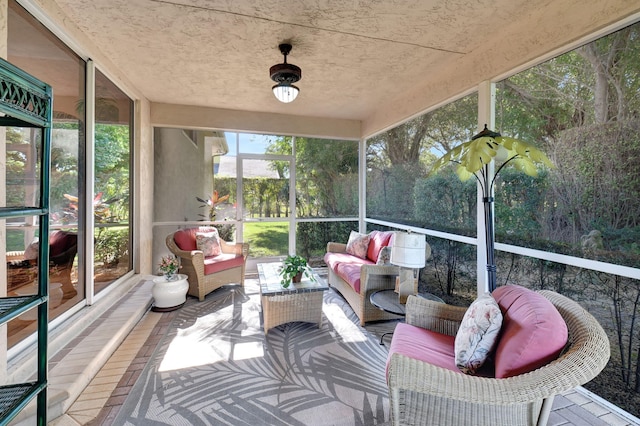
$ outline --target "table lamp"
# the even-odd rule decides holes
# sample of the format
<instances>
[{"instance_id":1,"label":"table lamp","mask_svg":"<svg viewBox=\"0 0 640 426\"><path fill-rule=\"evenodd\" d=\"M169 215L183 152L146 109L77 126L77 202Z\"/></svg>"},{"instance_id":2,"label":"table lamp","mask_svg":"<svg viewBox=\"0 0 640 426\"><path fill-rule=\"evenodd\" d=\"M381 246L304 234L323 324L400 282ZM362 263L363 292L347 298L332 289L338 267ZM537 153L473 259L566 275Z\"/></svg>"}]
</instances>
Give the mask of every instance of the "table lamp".
<instances>
[{"instance_id":1,"label":"table lamp","mask_svg":"<svg viewBox=\"0 0 640 426\"><path fill-rule=\"evenodd\" d=\"M426 240L425 235L409 233L399 233L395 234L391 250L390 262L394 265L400 266L399 283L398 290L400 303L406 303L407 295L416 293L415 283L418 277L419 269L425 267L425 260Z\"/></svg>"}]
</instances>

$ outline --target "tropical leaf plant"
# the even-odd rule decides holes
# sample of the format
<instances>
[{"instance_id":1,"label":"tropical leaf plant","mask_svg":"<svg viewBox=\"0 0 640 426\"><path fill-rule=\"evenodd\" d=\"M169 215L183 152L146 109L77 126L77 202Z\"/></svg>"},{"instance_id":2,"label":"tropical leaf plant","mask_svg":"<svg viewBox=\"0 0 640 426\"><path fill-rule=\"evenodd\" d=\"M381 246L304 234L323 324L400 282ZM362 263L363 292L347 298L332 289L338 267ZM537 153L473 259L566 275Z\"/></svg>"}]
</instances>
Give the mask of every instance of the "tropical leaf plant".
<instances>
[{"instance_id":1,"label":"tropical leaf plant","mask_svg":"<svg viewBox=\"0 0 640 426\"><path fill-rule=\"evenodd\" d=\"M196 198L199 202L204 203L199 207L208 207L209 209L208 219L211 221L215 221L216 217L216 206L228 200L229 198L229 194L223 196L219 196L218 191L214 190L212 194L209 198L205 199L196 196ZM199 215L202 217L208 217L201 214Z\"/></svg>"},{"instance_id":2,"label":"tropical leaf plant","mask_svg":"<svg viewBox=\"0 0 640 426\"><path fill-rule=\"evenodd\" d=\"M315 282L312 268L308 264L306 259L298 255L288 255L283 261L283 266L279 273L282 278L281 280L281 284L284 288L288 288L294 277L303 275Z\"/></svg>"}]
</instances>

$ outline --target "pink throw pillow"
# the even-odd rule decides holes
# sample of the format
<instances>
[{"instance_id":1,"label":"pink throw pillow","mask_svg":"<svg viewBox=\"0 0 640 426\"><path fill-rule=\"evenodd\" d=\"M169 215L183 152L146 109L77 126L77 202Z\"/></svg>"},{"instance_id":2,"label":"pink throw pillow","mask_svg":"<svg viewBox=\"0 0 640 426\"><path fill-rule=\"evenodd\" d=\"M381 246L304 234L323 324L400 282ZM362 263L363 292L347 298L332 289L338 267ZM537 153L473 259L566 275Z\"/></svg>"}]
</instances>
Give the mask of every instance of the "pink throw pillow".
<instances>
[{"instance_id":1,"label":"pink throw pillow","mask_svg":"<svg viewBox=\"0 0 640 426\"><path fill-rule=\"evenodd\" d=\"M556 359L567 343L568 333L565 321L551 302L540 294L520 286L513 285L499 287L492 293L503 313L503 321L502 332L495 354L495 378L504 378L519 375L536 369Z\"/></svg>"},{"instance_id":2,"label":"pink throw pillow","mask_svg":"<svg viewBox=\"0 0 640 426\"><path fill-rule=\"evenodd\" d=\"M200 232L196 233L196 243L197 249L202 251L205 257L216 256L221 255L221 248L218 234L216 229L215 231L203 233Z\"/></svg>"},{"instance_id":3,"label":"pink throw pillow","mask_svg":"<svg viewBox=\"0 0 640 426\"><path fill-rule=\"evenodd\" d=\"M179 230L175 232L173 237L176 244L181 250L188 251L196 250L197 249L195 237L195 233L197 232L197 228L193 228L189 229L185 229Z\"/></svg>"},{"instance_id":4,"label":"pink throw pillow","mask_svg":"<svg viewBox=\"0 0 640 426\"><path fill-rule=\"evenodd\" d=\"M369 233L370 240L367 252L367 258L373 262L378 262L379 254L383 247L390 245L390 241L394 233L391 231L379 231L375 230Z\"/></svg>"},{"instance_id":5,"label":"pink throw pillow","mask_svg":"<svg viewBox=\"0 0 640 426\"><path fill-rule=\"evenodd\" d=\"M475 374L490 356L498 340L503 318L500 308L489 292L477 298L469 307L465 313L455 339L454 348L456 365L464 374Z\"/></svg>"},{"instance_id":6,"label":"pink throw pillow","mask_svg":"<svg viewBox=\"0 0 640 426\"><path fill-rule=\"evenodd\" d=\"M370 240L369 235L365 234L361 234L355 231L351 231L349 239L346 246L346 251L347 253L363 259L367 259L367 253Z\"/></svg>"}]
</instances>

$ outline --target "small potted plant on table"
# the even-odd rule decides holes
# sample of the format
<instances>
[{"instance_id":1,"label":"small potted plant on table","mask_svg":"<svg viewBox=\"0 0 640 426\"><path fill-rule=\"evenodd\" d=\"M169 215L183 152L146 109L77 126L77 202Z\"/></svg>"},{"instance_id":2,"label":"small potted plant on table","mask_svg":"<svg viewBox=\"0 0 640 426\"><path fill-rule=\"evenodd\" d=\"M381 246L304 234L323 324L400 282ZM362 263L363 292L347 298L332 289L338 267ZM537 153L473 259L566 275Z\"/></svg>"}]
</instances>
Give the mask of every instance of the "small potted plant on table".
<instances>
[{"instance_id":1,"label":"small potted plant on table","mask_svg":"<svg viewBox=\"0 0 640 426\"><path fill-rule=\"evenodd\" d=\"M283 261L283 267L280 271L280 276L282 277L281 284L284 288L288 288L291 282L300 282L303 275L309 279L314 280L312 268L308 264L305 258L297 255L288 255Z\"/></svg>"}]
</instances>

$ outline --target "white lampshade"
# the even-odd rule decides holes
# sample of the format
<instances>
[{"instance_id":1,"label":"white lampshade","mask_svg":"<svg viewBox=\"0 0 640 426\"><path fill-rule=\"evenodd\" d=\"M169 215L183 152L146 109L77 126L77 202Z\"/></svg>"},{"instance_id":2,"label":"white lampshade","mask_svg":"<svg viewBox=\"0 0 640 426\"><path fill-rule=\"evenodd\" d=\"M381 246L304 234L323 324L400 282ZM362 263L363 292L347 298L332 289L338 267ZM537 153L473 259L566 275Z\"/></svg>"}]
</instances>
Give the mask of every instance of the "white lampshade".
<instances>
[{"instance_id":1,"label":"white lampshade","mask_svg":"<svg viewBox=\"0 0 640 426\"><path fill-rule=\"evenodd\" d=\"M272 89L275 96L280 102L287 103L291 102L296 99L299 92L299 89L294 85L277 84L279 85L274 85Z\"/></svg>"},{"instance_id":2,"label":"white lampshade","mask_svg":"<svg viewBox=\"0 0 640 426\"><path fill-rule=\"evenodd\" d=\"M426 240L425 235L421 234L407 233L396 233L394 237L391 253L390 262L395 265L408 268L423 268L425 265L426 257L425 253L426 249Z\"/></svg>"}]
</instances>

